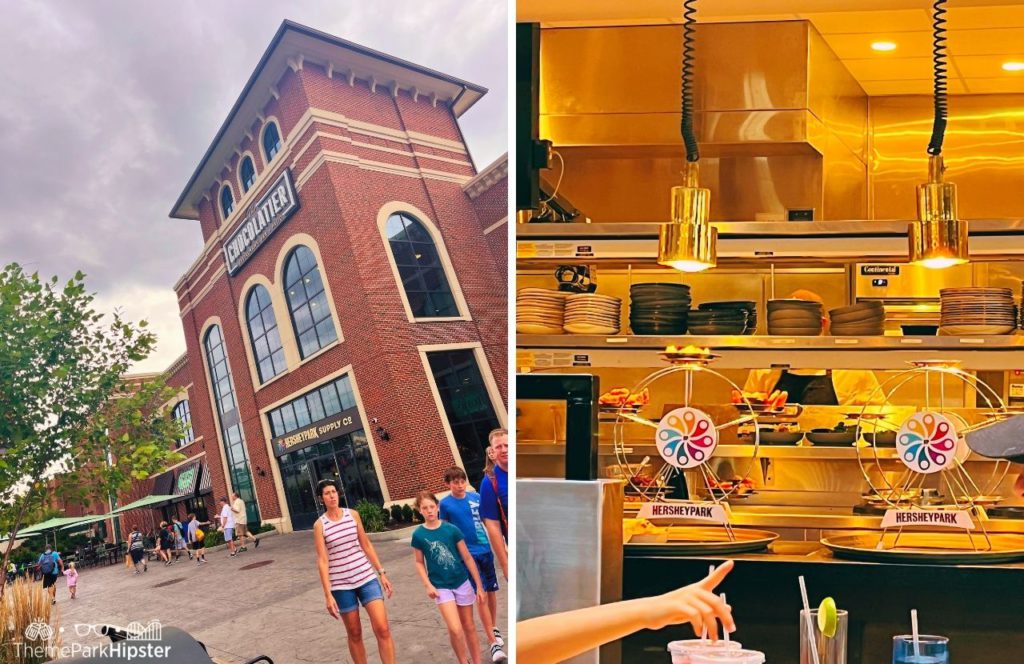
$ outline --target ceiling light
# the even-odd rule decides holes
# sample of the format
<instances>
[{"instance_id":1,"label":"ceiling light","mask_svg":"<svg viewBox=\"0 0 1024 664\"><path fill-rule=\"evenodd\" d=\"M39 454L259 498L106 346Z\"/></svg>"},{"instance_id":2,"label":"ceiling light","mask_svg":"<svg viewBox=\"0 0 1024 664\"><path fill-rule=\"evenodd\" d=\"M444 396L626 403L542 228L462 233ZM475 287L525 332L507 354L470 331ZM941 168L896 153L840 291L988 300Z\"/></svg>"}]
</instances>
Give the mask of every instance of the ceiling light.
<instances>
[{"instance_id":1,"label":"ceiling light","mask_svg":"<svg viewBox=\"0 0 1024 664\"><path fill-rule=\"evenodd\" d=\"M681 134L686 148L686 168L683 185L671 188L671 223L662 225L659 230L658 263L685 272L699 272L717 266L717 230L712 228L708 220L710 207L710 190L699 186L698 170L699 152L693 128L693 111L692 84L694 31L693 26L696 0L684 0L684 28L682 74Z\"/></svg>"},{"instance_id":2,"label":"ceiling light","mask_svg":"<svg viewBox=\"0 0 1024 664\"><path fill-rule=\"evenodd\" d=\"M1024 62L1018 61L1011 61L1009 62L1003 63L1002 68L1004 71L1011 72L1017 72L1024 71Z\"/></svg>"},{"instance_id":3,"label":"ceiling light","mask_svg":"<svg viewBox=\"0 0 1024 664\"><path fill-rule=\"evenodd\" d=\"M879 41L871 43L871 48L876 51L887 52L894 51L897 47L896 42L884 41Z\"/></svg>"},{"instance_id":4,"label":"ceiling light","mask_svg":"<svg viewBox=\"0 0 1024 664\"><path fill-rule=\"evenodd\" d=\"M929 180L917 188L918 221L910 224L908 231L910 262L929 268L945 268L969 262L967 222L958 218L956 184L942 181L945 168L942 156L942 147L948 114L944 17L946 0L936 0L934 7L934 35L935 47L933 51L934 105L933 129L927 150L929 157Z\"/></svg>"}]
</instances>

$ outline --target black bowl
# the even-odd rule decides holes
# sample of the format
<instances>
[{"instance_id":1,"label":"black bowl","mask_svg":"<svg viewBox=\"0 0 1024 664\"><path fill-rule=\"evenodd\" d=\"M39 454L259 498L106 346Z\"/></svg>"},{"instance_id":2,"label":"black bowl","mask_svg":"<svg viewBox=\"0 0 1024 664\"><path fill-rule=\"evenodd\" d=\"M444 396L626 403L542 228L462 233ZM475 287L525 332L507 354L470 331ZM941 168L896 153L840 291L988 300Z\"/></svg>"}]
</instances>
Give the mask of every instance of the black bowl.
<instances>
[{"instance_id":1,"label":"black bowl","mask_svg":"<svg viewBox=\"0 0 1024 664\"><path fill-rule=\"evenodd\" d=\"M856 438L856 431L852 429L840 432L832 431L823 432L819 431L811 431L806 434L807 439L812 443L818 445L831 445L835 446L840 445L852 445Z\"/></svg>"},{"instance_id":2,"label":"black bowl","mask_svg":"<svg viewBox=\"0 0 1024 664\"><path fill-rule=\"evenodd\" d=\"M798 443L804 436L803 432L790 432L762 431L759 435L759 443L765 445L792 445Z\"/></svg>"}]
</instances>

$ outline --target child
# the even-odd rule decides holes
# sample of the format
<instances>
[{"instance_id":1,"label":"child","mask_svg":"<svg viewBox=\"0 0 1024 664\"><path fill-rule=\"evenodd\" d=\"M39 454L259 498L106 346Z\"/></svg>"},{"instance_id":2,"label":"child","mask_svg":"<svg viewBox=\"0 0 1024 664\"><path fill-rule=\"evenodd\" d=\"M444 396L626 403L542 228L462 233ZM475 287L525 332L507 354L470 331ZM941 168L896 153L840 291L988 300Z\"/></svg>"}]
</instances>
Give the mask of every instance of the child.
<instances>
[{"instance_id":1,"label":"child","mask_svg":"<svg viewBox=\"0 0 1024 664\"><path fill-rule=\"evenodd\" d=\"M67 585L70 593L70 597L72 600L76 598L77 583L78 577L78 573L74 562L71 562L65 571L65 575L67 580Z\"/></svg>"},{"instance_id":2,"label":"child","mask_svg":"<svg viewBox=\"0 0 1024 664\"><path fill-rule=\"evenodd\" d=\"M468 491L468 477L461 467L451 467L445 472L444 482L452 494L441 500L439 514L441 519L458 527L465 539L466 544L483 581L486 600L477 606L485 634L489 642L492 662L506 661L507 657L502 648L504 642L496 625L497 619L497 597L498 585L494 565L494 561L486 531L479 515L480 498L479 493Z\"/></svg>"},{"instance_id":3,"label":"child","mask_svg":"<svg viewBox=\"0 0 1024 664\"><path fill-rule=\"evenodd\" d=\"M465 662L468 657L473 664L481 664L479 644L473 620L473 605L475 601L485 602L483 588L477 568L458 528L439 519L439 506L436 498L430 491L421 491L416 496L415 505L425 522L414 531L412 538L416 568L430 598L435 600L446 624L453 649L459 662ZM470 578L476 589L475 596Z\"/></svg>"}]
</instances>

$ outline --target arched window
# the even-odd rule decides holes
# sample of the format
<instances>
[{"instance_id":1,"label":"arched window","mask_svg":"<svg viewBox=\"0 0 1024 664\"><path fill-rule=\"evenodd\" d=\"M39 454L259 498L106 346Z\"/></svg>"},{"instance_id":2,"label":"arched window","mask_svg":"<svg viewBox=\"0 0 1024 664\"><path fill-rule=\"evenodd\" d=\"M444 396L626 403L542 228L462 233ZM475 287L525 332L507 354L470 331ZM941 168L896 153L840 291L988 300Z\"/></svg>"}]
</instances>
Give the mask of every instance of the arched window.
<instances>
[{"instance_id":1,"label":"arched window","mask_svg":"<svg viewBox=\"0 0 1024 664\"><path fill-rule=\"evenodd\" d=\"M172 417L180 423L184 432L184 436L177 441L176 447L180 448L194 441L194 434L191 423L190 410L188 400L181 400L172 408Z\"/></svg>"},{"instance_id":2,"label":"arched window","mask_svg":"<svg viewBox=\"0 0 1024 664\"><path fill-rule=\"evenodd\" d=\"M421 222L406 213L395 213L389 217L386 226L388 241L414 318L454 317L460 315L433 239Z\"/></svg>"},{"instance_id":3,"label":"arched window","mask_svg":"<svg viewBox=\"0 0 1024 664\"><path fill-rule=\"evenodd\" d=\"M241 496L246 504L249 523L260 521L241 419L233 385L233 381L228 363L223 336L218 325L212 325L206 333L203 342L211 386L216 404L217 416L232 486Z\"/></svg>"},{"instance_id":4,"label":"arched window","mask_svg":"<svg viewBox=\"0 0 1024 664\"><path fill-rule=\"evenodd\" d=\"M278 152L281 146L280 134L276 123L270 121L264 129L262 142L264 151L265 160L268 164Z\"/></svg>"},{"instance_id":5,"label":"arched window","mask_svg":"<svg viewBox=\"0 0 1024 664\"><path fill-rule=\"evenodd\" d=\"M247 192L252 186L256 178L256 173L253 161L250 156L246 156L241 163L240 172L240 176L243 192Z\"/></svg>"},{"instance_id":6,"label":"arched window","mask_svg":"<svg viewBox=\"0 0 1024 664\"><path fill-rule=\"evenodd\" d=\"M225 221L228 218L234 207L234 202L232 192L229 185L224 185L221 190L220 197L220 203L222 211L222 216Z\"/></svg>"},{"instance_id":7,"label":"arched window","mask_svg":"<svg viewBox=\"0 0 1024 664\"><path fill-rule=\"evenodd\" d=\"M260 382L264 383L286 369L284 353L269 292L263 285L256 285L250 290L246 303L246 314L253 351L257 366Z\"/></svg>"},{"instance_id":8,"label":"arched window","mask_svg":"<svg viewBox=\"0 0 1024 664\"><path fill-rule=\"evenodd\" d=\"M331 315L321 275L314 255L310 249L300 245L293 250L285 263L284 276L286 295L293 325L301 356L305 358L337 339L337 335Z\"/></svg>"}]
</instances>

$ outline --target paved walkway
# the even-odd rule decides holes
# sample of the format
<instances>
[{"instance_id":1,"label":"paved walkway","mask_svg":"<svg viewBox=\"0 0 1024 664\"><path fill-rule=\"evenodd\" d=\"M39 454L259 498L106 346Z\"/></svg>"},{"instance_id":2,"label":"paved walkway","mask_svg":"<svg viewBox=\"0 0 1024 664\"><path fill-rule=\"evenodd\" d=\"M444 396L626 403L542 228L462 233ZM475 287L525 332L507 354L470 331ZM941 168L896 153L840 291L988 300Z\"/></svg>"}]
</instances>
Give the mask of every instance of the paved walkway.
<instances>
[{"instance_id":1,"label":"paved walkway","mask_svg":"<svg viewBox=\"0 0 1024 664\"><path fill-rule=\"evenodd\" d=\"M208 564L199 567L186 559L169 567L151 562L147 573L137 576L122 565L81 570L78 597L70 601L64 578L58 579L58 621L65 628L62 637L65 644L76 642L101 643L107 641L94 636L78 637L73 627L77 623L106 623L124 626L135 620L145 624L152 619L184 629L205 644L212 656L223 662L236 662L262 654L270 655L276 664L350 662L343 626L327 614L316 569L310 531L265 538L260 547L230 558L225 550L207 554ZM396 592L386 604L400 662L442 662L454 660L441 616L423 589L414 568L409 539L374 544ZM376 645L365 613L361 612L370 662L379 662ZM507 636L507 601L504 586L499 594L500 627ZM259 563L266 563L254 569L244 568ZM487 645L480 628L481 644Z\"/></svg>"}]
</instances>

